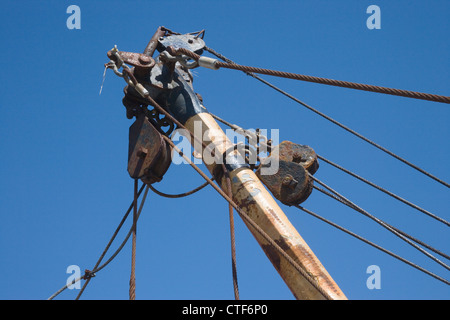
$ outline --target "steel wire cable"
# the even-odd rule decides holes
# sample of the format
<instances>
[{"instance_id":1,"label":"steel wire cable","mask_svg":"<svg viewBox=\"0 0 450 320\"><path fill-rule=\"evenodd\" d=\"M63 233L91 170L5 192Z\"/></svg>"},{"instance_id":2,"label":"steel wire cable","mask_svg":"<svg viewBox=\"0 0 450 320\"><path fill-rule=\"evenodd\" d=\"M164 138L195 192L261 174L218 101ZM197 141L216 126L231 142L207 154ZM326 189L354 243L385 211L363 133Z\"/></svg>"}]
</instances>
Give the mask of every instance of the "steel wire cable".
<instances>
[{"instance_id":1,"label":"steel wire cable","mask_svg":"<svg viewBox=\"0 0 450 320\"><path fill-rule=\"evenodd\" d=\"M210 184L207 181L196 188L190 191L178 194L169 194L162 192L158 190L150 184L148 185L151 190L155 193L163 197L170 198L180 198L188 196L193 194L199 191L208 185ZM215 178L211 179L214 180L214 179Z\"/></svg>"},{"instance_id":2,"label":"steel wire cable","mask_svg":"<svg viewBox=\"0 0 450 320\"><path fill-rule=\"evenodd\" d=\"M307 272L298 265L296 261L289 256L270 236L266 234L264 230L258 225L243 211L236 204L232 199L217 186L213 182L210 178L203 173L182 151L177 148L170 138L162 134L163 139L185 159L218 193L231 204L238 213L242 219L249 223L265 240L291 264L319 293L323 295L325 299L332 300L331 296L321 287L314 280ZM179 127L186 130L192 139L200 143L203 147L207 148L206 144L195 136L195 135L163 108L148 94L146 94L145 99L160 112L162 113ZM129 69L125 68L122 73L128 76L134 85L140 84ZM227 170L224 164L221 165L225 173Z\"/></svg>"},{"instance_id":3,"label":"steel wire cable","mask_svg":"<svg viewBox=\"0 0 450 320\"><path fill-rule=\"evenodd\" d=\"M163 108L148 94L144 96L148 100L149 104L153 106L157 109L179 127L187 131L192 138L194 140L200 143L205 148L207 148L205 142L200 140L189 130L169 113ZM230 218L230 231L233 235L232 240L232 258L233 280L233 284L235 296L236 299L239 299L239 296L237 284L237 275L235 261L234 229L232 215ZM139 84L137 80L134 76L129 69L124 69L124 74L127 74L135 85ZM167 136L163 135L162 136L176 151L177 149L173 143ZM196 166L180 151L180 155L192 165L196 168ZM210 178L206 177L206 181L215 188L216 187ZM324 295L324 297L328 297L326 292L321 288L316 289ZM222 168L226 176L228 171L225 165L222 162ZM229 177L226 178L228 187L231 188L231 183ZM316 286L312 279L306 279L314 286ZM242 215L239 210L237 205L232 206ZM229 200L229 204L233 203L232 199L225 195ZM277 245L272 239L269 243ZM211 150L214 157L215 155L214 150ZM305 272L303 276L308 276ZM264 232L261 228L260 232ZM294 264L296 262L291 259ZM256 229L260 228L258 225Z\"/></svg>"},{"instance_id":4,"label":"steel wire cable","mask_svg":"<svg viewBox=\"0 0 450 320\"><path fill-rule=\"evenodd\" d=\"M96 269L95 270L96 273L106 267L109 263L113 261L114 258L118 255L125 245L130 237L132 233L132 228L131 226L127 235L119 247L111 256L108 260ZM146 199L149 188L147 186L144 192L144 195L139 208L137 215L136 221L139 219L142 209Z\"/></svg>"},{"instance_id":5,"label":"steel wire cable","mask_svg":"<svg viewBox=\"0 0 450 320\"><path fill-rule=\"evenodd\" d=\"M371 186L398 200L419 211L435 219L440 222L444 223L445 225L450 226L450 223L444 219L430 212L407 200L399 196L388 190L383 188L355 173L329 160L322 156L317 155L318 158L333 166L350 175ZM235 125L232 124L214 114L210 114L216 119L234 130Z\"/></svg>"},{"instance_id":6,"label":"steel wire cable","mask_svg":"<svg viewBox=\"0 0 450 320\"><path fill-rule=\"evenodd\" d=\"M131 234L132 230L131 227L127 235L120 245L107 261L100 266L99 265L112 243L120 229L123 224L127 218L129 214L134 207L134 199L128 210L117 229L104 251L94 267L95 273L101 270L107 266L118 254L122 249L127 242ZM148 193L148 185L146 189L146 184L142 184L142 185L137 195L138 199L145 187L144 195L143 196L143 200L141 200L141 205L138 212L138 218L139 216ZM81 296L90 279L89 279L85 283L82 289L78 295L76 299L77 301Z\"/></svg>"},{"instance_id":7,"label":"steel wire cable","mask_svg":"<svg viewBox=\"0 0 450 320\"><path fill-rule=\"evenodd\" d=\"M243 71L245 73L284 95L315 113L336 125L359 138L407 165L432 179L449 188L450 188L450 184L437 177L414 164L401 157L371 140L334 119L313 107L309 105L274 85L251 72ZM205 47L205 50L209 52L230 64L235 64L233 61L227 58L208 47Z\"/></svg>"},{"instance_id":8,"label":"steel wire cable","mask_svg":"<svg viewBox=\"0 0 450 320\"><path fill-rule=\"evenodd\" d=\"M116 256L120 253L123 248L128 241L133 231L133 225L132 228L131 226L127 235L120 245L107 261L97 268L90 272L91 274L97 273L101 270L105 268L108 264L114 260ZM139 208L137 215L136 222L139 217L141 213L148 191L148 185L144 193L143 199ZM76 280L75 282L80 280L84 278L84 276ZM78 300L80 296L77 296L76 300ZM81 295L81 291L79 295Z\"/></svg>"},{"instance_id":9,"label":"steel wire cable","mask_svg":"<svg viewBox=\"0 0 450 320\"><path fill-rule=\"evenodd\" d=\"M450 285L449 281L421 267L378 245L336 224L318 215L313 212L298 205L294 206L325 222L370 245L411 266L424 273L429 275L438 280L448 285ZM230 199L227 196L224 192L211 181L209 182L219 194L227 200L237 210L241 217L250 223L254 228L258 227L251 219L247 217L245 213L241 212L240 208ZM176 147L172 142L172 147L182 156L183 156L188 163L206 180L210 179L179 150L178 151ZM297 264L286 254L282 252L285 252L280 248L278 248L285 258L294 266ZM272 239L266 235L266 240L270 242L272 240L273 244L272 244L276 249L278 246ZM169 138L164 137L169 144L171 142ZM297 270L302 274L305 272L301 269ZM326 292L322 292L326 298L327 297ZM321 290L318 292L324 291L319 287L317 288ZM263 232L261 233L264 237L264 231L260 230Z\"/></svg>"},{"instance_id":10,"label":"steel wire cable","mask_svg":"<svg viewBox=\"0 0 450 320\"><path fill-rule=\"evenodd\" d=\"M132 239L131 270L129 284L129 300L136 300L136 292L135 294L136 288L135 270L136 258L136 242L137 220L137 202L138 184L138 180L134 178L134 194L133 217L133 221L131 231L132 229Z\"/></svg>"},{"instance_id":11,"label":"steel wire cable","mask_svg":"<svg viewBox=\"0 0 450 320\"><path fill-rule=\"evenodd\" d=\"M267 235L265 233L253 220L246 216L234 202L218 187L194 164L178 149L168 137L162 136L187 162L200 174L205 178L205 180L209 181L212 186L233 206L243 219L244 219L254 228L282 255L283 255L288 262L303 275L303 277L311 283L324 297L329 299L330 297L327 292L326 292L312 280L309 276L301 267L297 265L295 261L281 248ZM182 128L185 127L182 125L165 110L160 106L147 94L145 97L149 102L163 113L170 119L175 123ZM138 82L134 78L130 72L130 77L135 84ZM190 132L189 132L192 137L197 140L195 136ZM200 141L202 144L204 143ZM404 241L408 241L407 239Z\"/></svg>"},{"instance_id":12,"label":"steel wire cable","mask_svg":"<svg viewBox=\"0 0 450 320\"><path fill-rule=\"evenodd\" d=\"M52 300L66 289L71 285L73 285L83 279L83 276L73 280L70 285L68 284L67 284L50 296L47 300Z\"/></svg>"},{"instance_id":13,"label":"steel wire cable","mask_svg":"<svg viewBox=\"0 0 450 320\"><path fill-rule=\"evenodd\" d=\"M343 204L347 204L351 208L369 218L377 223L398 237L403 240L416 249L428 257L448 270L450 270L449 266L441 261L425 250L421 248L401 233L391 226L382 220L376 217L365 210L361 208L351 201L315 177L308 173L308 174L313 180L332 192L332 193L336 195L339 199L334 198L337 200L341 199Z\"/></svg>"},{"instance_id":14,"label":"steel wire cable","mask_svg":"<svg viewBox=\"0 0 450 320\"><path fill-rule=\"evenodd\" d=\"M448 285L450 285L449 281L433 273L422 267L421 267L414 263L376 244L353 232L315 213L299 205L295 205L295 207L326 223L338 229L375 248L411 266L424 273L429 275L438 280Z\"/></svg>"},{"instance_id":15,"label":"steel wire cable","mask_svg":"<svg viewBox=\"0 0 450 320\"><path fill-rule=\"evenodd\" d=\"M235 300L239 300L239 290L237 274L236 254L235 235L234 219L233 212L233 207L230 202L228 205L229 209L229 214L230 234L231 256L232 273L233 285ZM225 172L225 177L227 186L227 190L229 198L231 199L233 198L231 180L229 176L229 171Z\"/></svg>"},{"instance_id":16,"label":"steel wire cable","mask_svg":"<svg viewBox=\"0 0 450 320\"><path fill-rule=\"evenodd\" d=\"M328 163L357 178L375 188L382 191L398 200L399 200L412 207L431 216L444 224L448 225L447 221L431 213L408 201L404 199L385 189L380 187L373 183L336 164L325 158L318 155L318 157ZM399 229L392 226L386 223L387 226L391 228L395 231L402 235L447 259L450 259L448 255L434 248L420 240L415 238ZM315 187L318 190L353 208L358 211L358 208L354 206L349 205L349 203L344 201L336 196L328 193L322 189ZM226 121L215 115L212 115L214 118L232 128L234 125ZM444 267L448 268L448 265L443 264ZM439 263L441 263L438 259Z\"/></svg>"},{"instance_id":17,"label":"steel wire cable","mask_svg":"<svg viewBox=\"0 0 450 320\"><path fill-rule=\"evenodd\" d=\"M196 171L228 202L238 212L239 216L253 228L276 250L312 285L315 289L323 295L325 299L332 300L331 296L321 287L317 284L307 272L298 265L296 261L289 256L273 239L243 211L241 209L227 194L216 185L213 182L205 173L201 170L180 150L176 146L168 137L164 136L162 137L170 144L172 148L182 156L194 169Z\"/></svg>"},{"instance_id":18,"label":"steel wire cable","mask_svg":"<svg viewBox=\"0 0 450 320\"><path fill-rule=\"evenodd\" d=\"M236 204L226 193L214 184L212 180L208 177L182 152L175 145L167 136L162 135L163 139L174 149L215 189L218 193L228 201L238 213L243 220L245 220L276 250L306 279L311 285L327 299L330 300L331 298L329 294L312 279L310 275L304 270L269 236L244 212ZM146 95L145 97L151 105L158 109L162 113L181 128L186 130L193 139L201 144L202 146L207 147L205 143L201 141L189 130L156 102L150 95ZM138 82L131 73L130 77L136 85ZM224 164L221 165L225 173L227 170Z\"/></svg>"},{"instance_id":19,"label":"steel wire cable","mask_svg":"<svg viewBox=\"0 0 450 320\"><path fill-rule=\"evenodd\" d=\"M447 259L450 259L450 256L431 246L399 229L385 222L387 225L399 233L413 241L434 252ZM348 203L336 195L316 186L313 186L313 188L330 197L348 206L353 209L358 211L358 209L352 206Z\"/></svg>"},{"instance_id":20,"label":"steel wire cable","mask_svg":"<svg viewBox=\"0 0 450 320\"><path fill-rule=\"evenodd\" d=\"M317 157L332 165L341 170L357 178L375 188L399 200L420 211L425 213L442 222L448 225L448 222L441 218L400 197L389 191L385 189L380 187L364 178L340 166L321 156L317 155ZM450 259L450 256L442 252L418 239L415 238L399 229L387 224L390 227L402 235L447 259ZM324 190L314 186L314 188L320 191L353 208L349 203L344 201L335 195L331 194ZM213 114L212 115L214 118L230 127L234 125L230 123Z\"/></svg>"},{"instance_id":21,"label":"steel wire cable","mask_svg":"<svg viewBox=\"0 0 450 320\"><path fill-rule=\"evenodd\" d=\"M450 97L446 96L399 89L390 88L351 82L324 78L287 72L273 70L241 65L225 63L218 61L215 66L225 68L273 76L286 78L335 86L349 88L359 90L368 91L386 94L411 98L432 101L450 104Z\"/></svg>"},{"instance_id":22,"label":"steel wire cable","mask_svg":"<svg viewBox=\"0 0 450 320\"><path fill-rule=\"evenodd\" d=\"M235 233L233 212L233 208L229 203L229 212L230 232L231 254L232 275L233 281L233 285L235 300L239 300L239 290L237 276L236 256ZM207 180L206 182L191 191L179 194L169 194L161 192L153 187L151 184L149 187L152 191L161 196L169 198L179 198L188 196L202 189L206 186L210 184ZM229 195L231 198L231 190L228 190ZM211 181L216 180L212 176Z\"/></svg>"},{"instance_id":23,"label":"steel wire cable","mask_svg":"<svg viewBox=\"0 0 450 320\"><path fill-rule=\"evenodd\" d=\"M131 228L128 235L122 243L120 247L116 251L103 265L99 267L99 265L108 251L109 249L126 220L134 205L134 199L126 212L123 217L109 241L99 258L94 267L93 270L88 272L91 276L86 277L86 274L74 280L70 285L71 285L83 279L87 280L86 281L75 299L78 300L81 296L93 275L108 265L117 255L123 247L131 234ZM67 283L65 286L60 289L47 299L51 300L53 299L62 292L69 286ZM139 190L137 195L138 199L144 189L145 185L144 183ZM145 196L146 196L146 191Z\"/></svg>"},{"instance_id":24,"label":"steel wire cable","mask_svg":"<svg viewBox=\"0 0 450 320\"><path fill-rule=\"evenodd\" d=\"M444 219L434 214L403 198L397 195L392 192L381 187L366 179L361 176L356 174L349 170L323 157L324 156L317 155L318 158L340 170L352 176L365 183L394 198L423 213L427 215L448 226L450 226L450 223Z\"/></svg>"}]
</instances>

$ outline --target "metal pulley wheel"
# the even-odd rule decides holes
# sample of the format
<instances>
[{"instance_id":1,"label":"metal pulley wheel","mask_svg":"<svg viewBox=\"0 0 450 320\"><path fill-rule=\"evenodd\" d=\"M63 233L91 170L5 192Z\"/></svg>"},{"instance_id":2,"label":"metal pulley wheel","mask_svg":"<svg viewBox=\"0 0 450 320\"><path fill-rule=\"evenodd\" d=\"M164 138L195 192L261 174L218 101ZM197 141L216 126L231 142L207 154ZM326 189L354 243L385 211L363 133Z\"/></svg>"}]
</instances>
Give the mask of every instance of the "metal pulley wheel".
<instances>
[{"instance_id":1,"label":"metal pulley wheel","mask_svg":"<svg viewBox=\"0 0 450 320\"><path fill-rule=\"evenodd\" d=\"M273 148L269 156L261 161L261 165L256 172L257 176L278 200L287 205L298 205L307 199L312 191L313 185L313 181L308 174L314 174L317 170L319 166L316 154L313 149L307 146L293 143L289 141L284 141L277 146ZM274 164L278 164L278 170L272 174L264 174L264 169L274 166Z\"/></svg>"}]
</instances>

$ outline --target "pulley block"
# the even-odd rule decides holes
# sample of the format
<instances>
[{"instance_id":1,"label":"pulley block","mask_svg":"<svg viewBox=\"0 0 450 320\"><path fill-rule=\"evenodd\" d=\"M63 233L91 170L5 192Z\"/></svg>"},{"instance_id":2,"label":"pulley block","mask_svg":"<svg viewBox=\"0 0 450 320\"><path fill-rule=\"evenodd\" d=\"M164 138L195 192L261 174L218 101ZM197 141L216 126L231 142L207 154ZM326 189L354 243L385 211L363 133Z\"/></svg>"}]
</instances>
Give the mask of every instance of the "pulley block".
<instances>
[{"instance_id":1,"label":"pulley block","mask_svg":"<svg viewBox=\"0 0 450 320\"><path fill-rule=\"evenodd\" d=\"M134 123L130 126L129 133L128 173L132 179L140 179L147 184L152 184L161 181L171 162L171 150L159 131L153 126L144 114L140 114Z\"/></svg>"},{"instance_id":2,"label":"pulley block","mask_svg":"<svg viewBox=\"0 0 450 320\"><path fill-rule=\"evenodd\" d=\"M313 149L308 146L296 144L289 141L284 141L277 146L273 147L271 152L268 157L261 160L261 165L256 172L257 176L278 200L287 205L298 205L307 199L312 192L313 182L308 173L313 174L317 171L319 165L317 160L317 156ZM264 170L272 166L277 163L279 169L273 174L264 174Z\"/></svg>"}]
</instances>

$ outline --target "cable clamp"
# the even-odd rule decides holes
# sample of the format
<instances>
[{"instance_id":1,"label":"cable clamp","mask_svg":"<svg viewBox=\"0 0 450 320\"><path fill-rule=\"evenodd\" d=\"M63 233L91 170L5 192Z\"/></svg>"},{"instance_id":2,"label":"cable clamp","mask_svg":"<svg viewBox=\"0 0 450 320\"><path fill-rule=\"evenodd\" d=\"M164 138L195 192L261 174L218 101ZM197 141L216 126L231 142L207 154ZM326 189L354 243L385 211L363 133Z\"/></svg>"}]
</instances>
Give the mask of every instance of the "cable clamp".
<instances>
[{"instance_id":1,"label":"cable clamp","mask_svg":"<svg viewBox=\"0 0 450 320\"><path fill-rule=\"evenodd\" d=\"M198 65L204 67L214 70L218 70L219 68L216 63L219 60L204 56L200 56L198 60Z\"/></svg>"}]
</instances>

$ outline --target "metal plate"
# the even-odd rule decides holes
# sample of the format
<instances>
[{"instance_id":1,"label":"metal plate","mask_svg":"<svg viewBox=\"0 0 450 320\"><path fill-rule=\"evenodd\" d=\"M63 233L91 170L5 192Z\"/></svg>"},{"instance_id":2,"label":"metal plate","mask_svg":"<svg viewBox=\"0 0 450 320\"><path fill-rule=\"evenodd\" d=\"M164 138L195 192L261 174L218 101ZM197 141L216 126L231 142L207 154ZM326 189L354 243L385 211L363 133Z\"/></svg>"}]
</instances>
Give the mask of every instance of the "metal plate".
<instances>
[{"instance_id":1,"label":"metal plate","mask_svg":"<svg viewBox=\"0 0 450 320\"><path fill-rule=\"evenodd\" d=\"M201 50L205 47L205 42L201 38L194 35L186 34L182 35L171 35L159 40L159 42L162 48L158 48L159 51L163 51L169 46L173 46L175 49L182 48L195 52Z\"/></svg>"},{"instance_id":2,"label":"metal plate","mask_svg":"<svg viewBox=\"0 0 450 320\"><path fill-rule=\"evenodd\" d=\"M260 170L255 171L257 175L264 184L278 200L287 205L296 205L301 203L307 199L312 192L313 182L308 176L304 167L297 163L286 161L279 159L279 169L277 173L273 175L264 175L260 174ZM263 159L262 166L270 166L271 157Z\"/></svg>"},{"instance_id":3,"label":"metal plate","mask_svg":"<svg viewBox=\"0 0 450 320\"><path fill-rule=\"evenodd\" d=\"M129 133L129 144L128 167L128 171L131 178L138 179L144 177L147 173L147 169L155 165L165 145L165 142L158 131L151 124L143 114L130 126Z\"/></svg>"}]
</instances>

